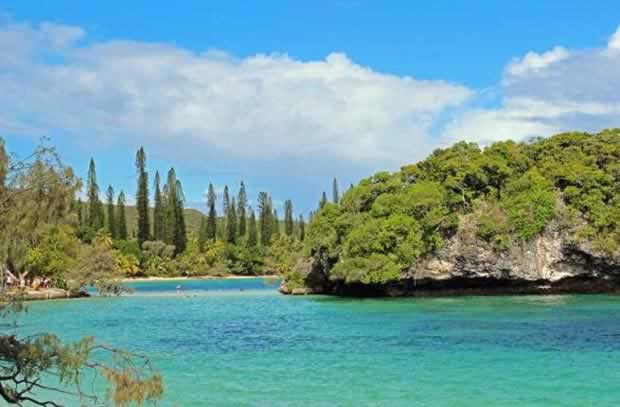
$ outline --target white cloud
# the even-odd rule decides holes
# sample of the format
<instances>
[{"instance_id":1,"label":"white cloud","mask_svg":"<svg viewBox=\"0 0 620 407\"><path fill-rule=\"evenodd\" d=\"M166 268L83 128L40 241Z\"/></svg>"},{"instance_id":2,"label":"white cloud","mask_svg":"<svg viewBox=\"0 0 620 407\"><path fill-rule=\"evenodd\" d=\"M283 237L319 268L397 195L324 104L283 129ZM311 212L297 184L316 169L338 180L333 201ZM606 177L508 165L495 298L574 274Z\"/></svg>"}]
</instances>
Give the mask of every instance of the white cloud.
<instances>
[{"instance_id":1,"label":"white cloud","mask_svg":"<svg viewBox=\"0 0 620 407\"><path fill-rule=\"evenodd\" d=\"M620 50L620 26L619 26L615 33L611 36L608 42L608 48L611 50Z\"/></svg>"},{"instance_id":2,"label":"white cloud","mask_svg":"<svg viewBox=\"0 0 620 407\"><path fill-rule=\"evenodd\" d=\"M611 38L606 47L571 51L558 47L540 54L529 52L522 58L515 59L505 69L501 87L502 97L495 108L469 110L454 118L444 130L444 142L460 139L466 139L485 143L506 138L523 139L535 136L546 136L563 131L596 131L603 128L620 126L620 52L609 52L620 45L620 27Z\"/></svg>"},{"instance_id":3,"label":"white cloud","mask_svg":"<svg viewBox=\"0 0 620 407\"><path fill-rule=\"evenodd\" d=\"M446 126L442 144L446 146L456 141L461 140L475 141L483 145L487 145L493 142L509 139L527 139L532 137L557 133L560 130L552 125L537 122L530 117L524 117L523 111L508 109L498 109L494 110L474 109L465 113Z\"/></svg>"},{"instance_id":4,"label":"white cloud","mask_svg":"<svg viewBox=\"0 0 620 407\"><path fill-rule=\"evenodd\" d=\"M78 45L85 33L79 28L46 23L38 27L26 25L10 26L0 31L0 44L10 42L15 45L8 49L8 57L20 60L20 65L4 63L5 73L0 75L0 104L10 107L0 113L13 121L21 120L45 129L61 129L75 135L87 136L110 142L132 138L162 144L174 152L190 143L192 150L208 149L231 155L250 155L271 159L283 156L322 156L351 161L398 162L408 159L421 146L430 144L429 133L435 119L446 109L464 102L473 94L468 88L442 81L425 81L379 73L355 63L342 53L333 53L318 61L299 61L282 54L260 55L238 59L217 50L199 54L170 45L122 41L115 41ZM19 51L22 42L31 50L25 54ZM42 52L55 58L53 64L41 56Z\"/></svg>"},{"instance_id":5,"label":"white cloud","mask_svg":"<svg viewBox=\"0 0 620 407\"><path fill-rule=\"evenodd\" d=\"M567 59L570 55L568 51L562 47L556 47L549 51L541 54L530 51L522 58L513 60L507 67L507 72L509 73L509 77L512 76L518 77L533 73L533 72L542 71L547 67L553 63Z\"/></svg>"},{"instance_id":6,"label":"white cloud","mask_svg":"<svg viewBox=\"0 0 620 407\"><path fill-rule=\"evenodd\" d=\"M342 168L344 163L378 169L419 160L432 148L461 138L484 143L506 138L521 139L533 136L547 136L563 130L593 130L620 125L620 51L620 27L603 48L572 51L560 46L543 53L531 52L506 64L495 107L481 108L475 104L486 93L441 80L425 81L377 72L356 63L342 53L333 53L321 60L301 61L282 54L257 55L239 59L219 50L198 53L171 45L128 41L91 42L82 28L46 23L35 26L27 24L0 24L0 131L38 133L59 131L91 145L98 143L142 143L174 158L191 156L208 167L207 155L217 158L246 157L268 163L276 173L286 177L293 167L304 170L310 165L318 170Z\"/></svg>"}]
</instances>

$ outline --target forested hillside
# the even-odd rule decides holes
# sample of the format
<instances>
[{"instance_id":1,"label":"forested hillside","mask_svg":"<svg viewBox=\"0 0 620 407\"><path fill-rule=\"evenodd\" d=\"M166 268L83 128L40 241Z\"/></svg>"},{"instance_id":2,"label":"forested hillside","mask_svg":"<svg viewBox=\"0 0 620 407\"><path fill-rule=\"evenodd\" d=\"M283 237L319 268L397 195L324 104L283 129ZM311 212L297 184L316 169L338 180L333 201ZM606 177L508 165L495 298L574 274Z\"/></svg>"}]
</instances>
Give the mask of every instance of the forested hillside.
<instances>
[{"instance_id":1,"label":"forested hillside","mask_svg":"<svg viewBox=\"0 0 620 407\"><path fill-rule=\"evenodd\" d=\"M350 284L382 284L401 279L411 274L422 259L432 257L459 231L466 229L495 252L500 254L538 237L551 222L577 242L587 243L594 252L606 256L617 255L620 245L620 129L604 130L598 134L568 133L521 143L510 141L498 142L484 148L472 143L460 142L448 148L435 150L426 160L403 167L395 173L382 172L365 179L345 193L338 204L327 203L311 219L305 245L307 256L321 264L322 271L330 280ZM304 276L296 272L289 275L289 285L296 286L302 285Z\"/></svg>"},{"instance_id":2,"label":"forested hillside","mask_svg":"<svg viewBox=\"0 0 620 407\"><path fill-rule=\"evenodd\" d=\"M201 211L191 208L185 208L184 211L186 224L188 233L198 234L200 229L201 220L203 215ZM126 205L125 207L127 222L129 236L135 236L137 228L137 220L138 216L136 207L132 205ZM149 208L149 217L153 218L153 208ZM222 223L223 219L221 219Z\"/></svg>"}]
</instances>

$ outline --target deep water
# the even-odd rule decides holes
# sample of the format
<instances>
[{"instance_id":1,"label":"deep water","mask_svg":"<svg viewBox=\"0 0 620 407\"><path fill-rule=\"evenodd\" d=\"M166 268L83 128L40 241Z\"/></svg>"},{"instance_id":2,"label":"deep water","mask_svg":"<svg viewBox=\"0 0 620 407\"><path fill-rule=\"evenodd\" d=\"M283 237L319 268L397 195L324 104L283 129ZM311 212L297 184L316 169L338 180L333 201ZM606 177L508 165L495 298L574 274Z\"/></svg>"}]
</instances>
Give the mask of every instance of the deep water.
<instances>
[{"instance_id":1,"label":"deep water","mask_svg":"<svg viewBox=\"0 0 620 407\"><path fill-rule=\"evenodd\" d=\"M20 334L52 330L66 340L94 334L101 341L123 348L149 354L165 378L166 391L163 406L568 406L617 406L620 402L620 296L551 296L377 299L344 299L325 297L294 297L278 295L276 286L259 279L133 283L136 293L119 298L98 298L31 303L28 313L19 317ZM182 284L182 294L176 294L176 284Z\"/></svg>"}]
</instances>

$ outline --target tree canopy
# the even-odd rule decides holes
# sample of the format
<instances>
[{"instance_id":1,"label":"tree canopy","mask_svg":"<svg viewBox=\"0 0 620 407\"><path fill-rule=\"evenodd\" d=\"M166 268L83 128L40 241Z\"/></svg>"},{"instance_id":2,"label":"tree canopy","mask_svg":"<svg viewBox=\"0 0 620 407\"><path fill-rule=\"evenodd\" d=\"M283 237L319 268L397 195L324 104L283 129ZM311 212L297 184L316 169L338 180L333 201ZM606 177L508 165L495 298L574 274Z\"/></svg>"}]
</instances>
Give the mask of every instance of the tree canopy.
<instances>
[{"instance_id":1,"label":"tree canopy","mask_svg":"<svg viewBox=\"0 0 620 407\"><path fill-rule=\"evenodd\" d=\"M124 274L109 234L113 228L114 213L109 215L112 220L108 225L108 233L104 228L104 211L98 195L94 161L90 161L87 187L89 203L88 225L80 225L82 206L76 198L82 183L75 177L71 168L64 165L53 149L40 146L32 155L22 159L9 158L4 149L4 142L0 138L0 222L3 232L0 236L0 268L4 274L9 273L18 276L20 289L14 290L0 290L0 317L17 316L24 308L19 295L27 277L44 276L50 278L72 290L79 290L88 285L95 285L103 295L118 293L120 289L119 280ZM110 399L118 406L140 405L161 399L163 391L162 377L151 368L148 359L95 341L91 336L72 343L64 343L53 333L43 333L22 337L16 329L0 330L0 399L11 405L61 406L56 402L47 398L60 393L72 397L81 405L101 405L102 399ZM94 385L92 390L81 384L88 373L106 378L108 387L105 395L98 395ZM98 228L97 235L87 243L79 239L81 226ZM112 356L105 361L96 355L107 353ZM113 190L108 190L108 204L113 200Z\"/></svg>"},{"instance_id":2,"label":"tree canopy","mask_svg":"<svg viewBox=\"0 0 620 407\"><path fill-rule=\"evenodd\" d=\"M595 134L579 133L563 133L550 138L518 143L511 141L497 142L483 149L473 143L459 142L448 148L435 150L428 158L415 164L404 166L396 173L380 172L363 180L339 198L340 205L330 203L322 196L319 211L312 216L305 239L306 254L328 253L332 266L330 278L347 282L384 283L398 279L421 258L439 249L460 228L473 223L477 237L490 243L499 251L536 237L553 221L565 222L575 238L590 241L595 249L608 254L618 253L620 243L620 130L612 129Z\"/></svg>"}]
</instances>

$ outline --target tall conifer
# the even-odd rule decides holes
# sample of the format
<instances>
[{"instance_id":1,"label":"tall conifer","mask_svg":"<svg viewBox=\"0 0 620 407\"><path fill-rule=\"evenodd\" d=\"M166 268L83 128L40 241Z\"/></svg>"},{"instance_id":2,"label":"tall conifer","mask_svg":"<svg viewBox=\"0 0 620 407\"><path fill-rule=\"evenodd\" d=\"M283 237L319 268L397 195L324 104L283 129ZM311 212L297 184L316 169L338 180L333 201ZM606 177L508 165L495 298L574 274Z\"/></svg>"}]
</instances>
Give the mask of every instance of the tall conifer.
<instances>
[{"instance_id":1,"label":"tall conifer","mask_svg":"<svg viewBox=\"0 0 620 407\"><path fill-rule=\"evenodd\" d=\"M337 180L336 178L333 179L332 190L332 195L333 203L335 204L339 204L340 200L338 185Z\"/></svg>"},{"instance_id":2,"label":"tall conifer","mask_svg":"<svg viewBox=\"0 0 620 407\"><path fill-rule=\"evenodd\" d=\"M228 186L226 185L224 188L223 194L223 198L222 209L223 216L226 216L228 213L230 205L230 198Z\"/></svg>"},{"instance_id":3,"label":"tall conifer","mask_svg":"<svg viewBox=\"0 0 620 407\"><path fill-rule=\"evenodd\" d=\"M323 192L321 198L319 202L319 208L322 209L325 205L327 202L327 196L325 192Z\"/></svg>"},{"instance_id":4,"label":"tall conifer","mask_svg":"<svg viewBox=\"0 0 620 407\"><path fill-rule=\"evenodd\" d=\"M175 223L174 244L176 249L176 253L181 253L185 251L187 245L186 226L184 212L184 205L185 199L182 186L181 181L177 179L175 185L176 198L175 213Z\"/></svg>"},{"instance_id":5,"label":"tall conifer","mask_svg":"<svg viewBox=\"0 0 620 407\"><path fill-rule=\"evenodd\" d=\"M273 227L272 232L273 236L277 239L280 235L280 227L278 213L276 209L274 207L273 212Z\"/></svg>"},{"instance_id":6,"label":"tall conifer","mask_svg":"<svg viewBox=\"0 0 620 407\"><path fill-rule=\"evenodd\" d=\"M97 230L101 229L104 225L103 212L103 208L99 196L99 187L97 183L96 169L94 160L91 158L89 165L87 180L88 211L88 225L94 229Z\"/></svg>"},{"instance_id":7,"label":"tall conifer","mask_svg":"<svg viewBox=\"0 0 620 407\"><path fill-rule=\"evenodd\" d=\"M238 233L240 238L244 238L246 234L247 230L246 222L247 214L247 195L244 183L242 180L240 187L238 195L237 206L238 228Z\"/></svg>"},{"instance_id":8,"label":"tall conifer","mask_svg":"<svg viewBox=\"0 0 620 407\"><path fill-rule=\"evenodd\" d=\"M247 246L250 247L254 247L257 245L258 241L257 225L256 218L255 214L253 210L250 210L250 214L248 228L248 233Z\"/></svg>"},{"instance_id":9,"label":"tall conifer","mask_svg":"<svg viewBox=\"0 0 620 407\"><path fill-rule=\"evenodd\" d=\"M119 239L123 240L127 240L128 236L127 229L127 224L125 212L125 195L122 190L118 196L116 212L117 220L116 230Z\"/></svg>"},{"instance_id":10,"label":"tall conifer","mask_svg":"<svg viewBox=\"0 0 620 407\"><path fill-rule=\"evenodd\" d=\"M137 222L137 239L140 245L149 239L150 235L149 215L148 210L149 210L148 183L148 174L146 170L146 156L143 148L141 146L136 155L136 169L138 178L137 185L136 200Z\"/></svg>"},{"instance_id":11,"label":"tall conifer","mask_svg":"<svg viewBox=\"0 0 620 407\"><path fill-rule=\"evenodd\" d=\"M260 192L258 200L259 220L260 236L260 241L261 245L266 246L270 244L272 235L273 227L273 217L271 199L266 192Z\"/></svg>"},{"instance_id":12,"label":"tall conifer","mask_svg":"<svg viewBox=\"0 0 620 407\"><path fill-rule=\"evenodd\" d=\"M284 222L285 234L288 236L292 236L294 231L294 227L293 210L292 201L290 200L286 200L285 203L285 209Z\"/></svg>"},{"instance_id":13,"label":"tall conifer","mask_svg":"<svg viewBox=\"0 0 620 407\"><path fill-rule=\"evenodd\" d=\"M216 195L212 184L209 184L208 195L207 199L208 213L208 218L207 222L206 231L207 239L214 241L216 240L217 232L217 224L216 201Z\"/></svg>"},{"instance_id":14,"label":"tall conifer","mask_svg":"<svg viewBox=\"0 0 620 407\"><path fill-rule=\"evenodd\" d=\"M236 213L237 210L236 205L235 198L233 197L228 208L228 212L226 218L226 240L230 243L235 243L236 241L237 224Z\"/></svg>"},{"instance_id":15,"label":"tall conifer","mask_svg":"<svg viewBox=\"0 0 620 407\"><path fill-rule=\"evenodd\" d=\"M157 170L155 174L154 185L154 198L153 221L153 236L154 240L162 241L164 234L164 214L163 199L160 184L160 176Z\"/></svg>"},{"instance_id":16,"label":"tall conifer","mask_svg":"<svg viewBox=\"0 0 620 407\"><path fill-rule=\"evenodd\" d=\"M176 177L174 168L170 168L167 176L166 191L166 211L164 215L164 222L165 235L163 240L168 244L173 245L175 244L176 235L177 213L178 198L177 194Z\"/></svg>"},{"instance_id":17,"label":"tall conifer","mask_svg":"<svg viewBox=\"0 0 620 407\"><path fill-rule=\"evenodd\" d=\"M114 202L114 192L113 187L109 184L107 191L107 230L113 240L117 238L116 228L116 224Z\"/></svg>"}]
</instances>

